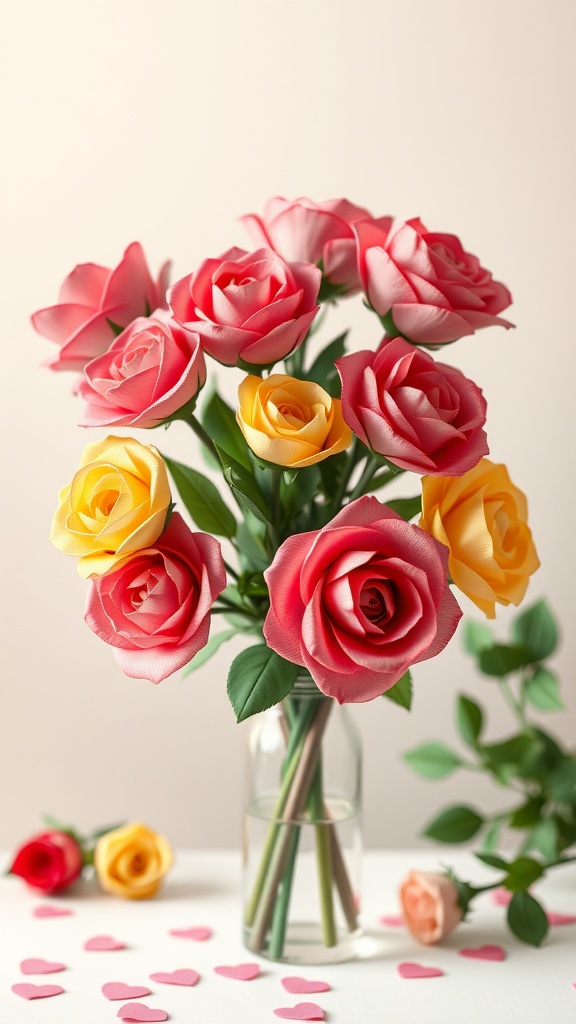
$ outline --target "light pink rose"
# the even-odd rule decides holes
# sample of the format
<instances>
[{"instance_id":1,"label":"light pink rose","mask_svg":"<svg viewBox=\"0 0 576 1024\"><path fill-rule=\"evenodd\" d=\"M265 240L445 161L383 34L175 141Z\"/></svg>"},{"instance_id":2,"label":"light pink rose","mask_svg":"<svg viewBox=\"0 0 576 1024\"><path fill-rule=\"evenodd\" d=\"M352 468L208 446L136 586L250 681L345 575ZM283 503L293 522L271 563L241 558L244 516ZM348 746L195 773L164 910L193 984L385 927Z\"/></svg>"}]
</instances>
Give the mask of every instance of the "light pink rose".
<instances>
[{"instance_id":1,"label":"light pink rose","mask_svg":"<svg viewBox=\"0 0 576 1024\"><path fill-rule=\"evenodd\" d=\"M507 288L492 277L475 256L465 251L457 237L449 234L430 233L417 218L403 223L398 221L388 230L383 223L366 220L355 225L358 242L360 274L364 291L373 309L382 317L391 316L396 331L387 328L389 334L399 333L415 343L436 345L453 341L480 328L498 324L507 328L514 325L496 315L510 305L512 298Z\"/></svg>"},{"instance_id":2,"label":"light pink rose","mask_svg":"<svg viewBox=\"0 0 576 1024\"><path fill-rule=\"evenodd\" d=\"M163 264L156 282L152 280L141 245L135 241L126 250L119 265L113 269L90 263L77 265L60 287L58 305L39 310L32 315L32 323L37 332L60 345L59 353L46 363L53 370L81 370L87 362L104 352L115 338L115 332L109 322L125 329L136 317L147 315L159 307L166 307L166 292L168 284L169 262Z\"/></svg>"},{"instance_id":3,"label":"light pink rose","mask_svg":"<svg viewBox=\"0 0 576 1024\"><path fill-rule=\"evenodd\" d=\"M342 291L350 292L360 288L356 251L356 240L351 226L358 221L371 217L369 211L353 204L343 198L316 202L304 197L291 200L275 196L266 203L263 216L248 214L241 218L254 245L268 247L274 250L287 260L314 263L322 262L324 274L331 284L342 286Z\"/></svg>"},{"instance_id":4,"label":"light pink rose","mask_svg":"<svg viewBox=\"0 0 576 1024\"><path fill-rule=\"evenodd\" d=\"M226 585L226 574L219 542L209 534L191 532L178 513L174 512L165 530L153 547L142 550L123 562L119 568L90 582L85 617L85 621L100 638L115 648L115 658L123 672L130 677L149 679L156 684L184 666L207 643L210 626L210 608Z\"/></svg>"},{"instance_id":5,"label":"light pink rose","mask_svg":"<svg viewBox=\"0 0 576 1024\"><path fill-rule=\"evenodd\" d=\"M225 365L248 364L252 366L266 366L286 357L303 341L319 308L316 303L322 274L316 266L302 262L286 262L272 250L264 248L252 253L233 247L219 258L205 260L194 273L177 282L169 293L170 306L176 321L201 336L204 350Z\"/></svg>"},{"instance_id":6,"label":"light pink rose","mask_svg":"<svg viewBox=\"0 0 576 1024\"><path fill-rule=\"evenodd\" d=\"M434 944L453 931L462 919L463 914L458 902L458 891L454 882L444 874L411 871L401 886L399 894L406 926L415 939L425 944Z\"/></svg>"},{"instance_id":7,"label":"light pink rose","mask_svg":"<svg viewBox=\"0 0 576 1024\"><path fill-rule=\"evenodd\" d=\"M445 647L455 630L462 612L447 586L447 548L441 544L429 545L429 537L419 527L411 525L374 497L364 496L348 505L322 530L290 536L280 547L265 575L270 593L271 606L263 628L268 645L287 660L306 667L321 690L341 703L369 701L392 687L412 664L434 657Z\"/></svg>"},{"instance_id":8,"label":"light pink rose","mask_svg":"<svg viewBox=\"0 0 576 1024\"><path fill-rule=\"evenodd\" d=\"M81 426L130 425L145 428L154 426L173 415L195 397L206 380L206 366L199 336L182 328L161 309L148 318L137 318L122 332L105 353L87 364L77 390L79 394L87 403L79 422Z\"/></svg>"},{"instance_id":9,"label":"light pink rose","mask_svg":"<svg viewBox=\"0 0 576 1024\"><path fill-rule=\"evenodd\" d=\"M459 476L476 465L489 451L484 426L486 418L486 402L480 389L457 369L435 361L430 354L399 338L384 339L377 352L363 351L347 355L335 362L342 382L342 408L345 421L368 447L404 469L429 475Z\"/></svg>"}]
</instances>

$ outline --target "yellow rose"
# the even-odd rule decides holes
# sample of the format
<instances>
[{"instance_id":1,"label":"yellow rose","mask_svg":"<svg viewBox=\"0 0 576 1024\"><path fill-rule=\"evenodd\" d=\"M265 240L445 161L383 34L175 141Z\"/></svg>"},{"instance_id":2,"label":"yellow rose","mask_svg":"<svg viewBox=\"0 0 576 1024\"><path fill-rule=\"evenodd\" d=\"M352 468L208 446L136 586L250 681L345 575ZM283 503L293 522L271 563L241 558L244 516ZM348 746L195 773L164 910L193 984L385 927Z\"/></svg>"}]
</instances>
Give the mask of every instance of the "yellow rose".
<instances>
[{"instance_id":1,"label":"yellow rose","mask_svg":"<svg viewBox=\"0 0 576 1024\"><path fill-rule=\"evenodd\" d=\"M352 431L343 420L340 400L332 398L320 385L281 374L273 374L265 379L250 375L245 378L238 390L240 407L237 413L237 420L249 446L257 456L271 463L296 469L311 465L346 449L352 441Z\"/></svg>"},{"instance_id":2,"label":"yellow rose","mask_svg":"<svg viewBox=\"0 0 576 1024\"><path fill-rule=\"evenodd\" d=\"M519 605L525 595L529 577L540 565L527 522L527 503L525 494L512 484L505 466L483 458L477 466L460 477L424 477L422 481L422 515L419 526L449 548L449 572L456 586L465 594L490 618L495 618L495 603Z\"/></svg>"},{"instance_id":3,"label":"yellow rose","mask_svg":"<svg viewBox=\"0 0 576 1024\"><path fill-rule=\"evenodd\" d=\"M84 578L102 575L119 566L122 561L138 550L152 546L163 531L171 498L166 468L158 451L131 438L109 436L103 440L87 444L79 468L72 480L59 494L59 505L52 523L50 539L59 550L79 558L78 571Z\"/></svg>"},{"instance_id":4,"label":"yellow rose","mask_svg":"<svg viewBox=\"0 0 576 1024\"><path fill-rule=\"evenodd\" d=\"M106 892L131 899L143 899L154 895L172 864L173 858L172 851L166 839L140 823L135 821L105 834L97 840L94 853L94 865L100 885Z\"/></svg>"}]
</instances>

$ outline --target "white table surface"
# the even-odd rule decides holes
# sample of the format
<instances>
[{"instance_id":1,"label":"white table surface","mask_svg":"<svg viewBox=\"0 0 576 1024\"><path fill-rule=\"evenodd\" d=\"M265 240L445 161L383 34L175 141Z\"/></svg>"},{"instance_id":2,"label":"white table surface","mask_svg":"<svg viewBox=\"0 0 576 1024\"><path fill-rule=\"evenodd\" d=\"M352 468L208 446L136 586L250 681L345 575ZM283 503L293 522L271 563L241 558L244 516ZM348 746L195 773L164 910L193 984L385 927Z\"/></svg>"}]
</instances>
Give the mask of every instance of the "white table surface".
<instances>
[{"instance_id":1,"label":"white table surface","mask_svg":"<svg viewBox=\"0 0 576 1024\"><path fill-rule=\"evenodd\" d=\"M74 911L72 916L39 919L31 912L46 900L13 877L0 878L0 1024L112 1024L122 1003L108 1001L101 993L101 985L110 981L147 985L154 994L141 999L147 1006L166 1009L173 1024L271 1024L278 1019L272 1009L312 1000L324 1008L329 1024L569 1024L576 1020L576 925L552 927L544 946L539 951L517 942L504 927L504 911L482 895L471 921L461 926L439 947L421 947L402 929L381 926L378 917L398 911L396 889L409 868L436 869L440 861L452 864L465 877L478 883L492 875L468 854L445 848L431 851L366 852L364 860L364 938L361 958L351 963L306 969L261 961L262 975L250 982L233 981L214 974L213 967L256 960L243 946L240 937L240 855L232 852L181 852L161 893L151 901L131 902L104 895L89 880L56 901ZM547 909L576 914L576 865L558 870L537 889ZM294 974L331 983L332 991L312 996L290 995L281 987L280 978ZM150 973L192 966L202 977L193 989L150 982ZM11 992L11 984L25 981L60 984L65 994L27 1002ZM459 947L498 943L507 950L507 961L497 963L465 959L457 954ZM19 970L20 961L31 956L64 962L68 969L57 974L25 977ZM443 968L445 976L426 980L402 980L396 966L406 960ZM98 934L111 934L128 945L124 951L101 953L83 951L84 940ZM169 929L209 924L215 934L206 942L193 942L168 935Z\"/></svg>"}]
</instances>

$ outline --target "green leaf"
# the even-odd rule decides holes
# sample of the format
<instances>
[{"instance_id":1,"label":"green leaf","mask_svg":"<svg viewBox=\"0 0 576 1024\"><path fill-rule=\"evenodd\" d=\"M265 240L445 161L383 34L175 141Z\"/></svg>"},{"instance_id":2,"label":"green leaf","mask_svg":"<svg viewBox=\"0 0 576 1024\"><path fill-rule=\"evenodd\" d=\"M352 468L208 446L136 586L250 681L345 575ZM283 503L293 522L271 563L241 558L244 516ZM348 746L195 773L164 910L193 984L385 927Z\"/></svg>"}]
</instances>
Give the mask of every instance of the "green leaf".
<instances>
[{"instance_id":1,"label":"green leaf","mask_svg":"<svg viewBox=\"0 0 576 1024\"><path fill-rule=\"evenodd\" d=\"M541 599L516 618L512 625L512 635L516 642L530 652L530 661L542 661L555 650L558 643L558 632L556 624L551 612L545 600Z\"/></svg>"},{"instance_id":2,"label":"green leaf","mask_svg":"<svg viewBox=\"0 0 576 1024\"><path fill-rule=\"evenodd\" d=\"M503 818L496 818L490 825L483 838L482 845L483 852L487 853L491 853L497 850L499 842L499 835L504 823Z\"/></svg>"},{"instance_id":3,"label":"green leaf","mask_svg":"<svg viewBox=\"0 0 576 1024\"><path fill-rule=\"evenodd\" d=\"M484 674L495 677L503 677L525 665L530 661L530 655L524 647L520 647L504 645L494 645L494 646L480 650L478 657L478 663L481 670Z\"/></svg>"},{"instance_id":4,"label":"green leaf","mask_svg":"<svg viewBox=\"0 0 576 1024\"><path fill-rule=\"evenodd\" d=\"M402 517L405 521L409 521L417 515L421 515L421 495L409 498L400 498L387 501L386 505Z\"/></svg>"},{"instance_id":5,"label":"green leaf","mask_svg":"<svg viewBox=\"0 0 576 1024\"><path fill-rule=\"evenodd\" d=\"M246 469L250 471L250 460L247 443L237 422L235 414L231 407L224 401L218 393L214 392L209 398L202 411L202 424L211 438L218 446Z\"/></svg>"},{"instance_id":6,"label":"green leaf","mask_svg":"<svg viewBox=\"0 0 576 1024\"><path fill-rule=\"evenodd\" d=\"M265 535L265 527L263 523L249 512L245 512L243 521L239 524L236 537L241 564L243 568L256 569L262 571L270 565L270 558L266 550L264 541Z\"/></svg>"},{"instance_id":7,"label":"green leaf","mask_svg":"<svg viewBox=\"0 0 576 1024\"><path fill-rule=\"evenodd\" d=\"M457 724L460 734L465 743L474 748L481 733L483 724L483 713L481 708L476 702L462 694L458 694L456 712Z\"/></svg>"},{"instance_id":8,"label":"green leaf","mask_svg":"<svg viewBox=\"0 0 576 1024\"><path fill-rule=\"evenodd\" d=\"M197 670L213 656L223 643L224 643L239 633L237 629L230 629L218 633L209 638L207 643L191 660L185 668L182 674L185 677ZM245 620L243 625L245 626Z\"/></svg>"},{"instance_id":9,"label":"green leaf","mask_svg":"<svg viewBox=\"0 0 576 1024\"><path fill-rule=\"evenodd\" d=\"M317 491L320 475L319 468L315 465L300 470L293 482L287 483L284 473L280 485L280 494L282 507L288 517L292 517L299 513L313 498Z\"/></svg>"},{"instance_id":10,"label":"green leaf","mask_svg":"<svg viewBox=\"0 0 576 1024\"><path fill-rule=\"evenodd\" d=\"M339 375L334 362L344 355L346 337L347 339L348 330L327 345L317 357L306 374L306 378L317 383L333 397L339 397L341 388Z\"/></svg>"},{"instance_id":11,"label":"green leaf","mask_svg":"<svg viewBox=\"0 0 576 1024\"><path fill-rule=\"evenodd\" d=\"M432 839L447 843L458 843L465 842L473 837L485 821L478 813L468 806L464 805L455 805L442 812L427 825L423 835Z\"/></svg>"},{"instance_id":12,"label":"green leaf","mask_svg":"<svg viewBox=\"0 0 576 1024\"><path fill-rule=\"evenodd\" d=\"M560 803L576 803L576 761L568 757L560 765L553 770L549 777L548 783L550 792L553 798Z\"/></svg>"},{"instance_id":13,"label":"green leaf","mask_svg":"<svg viewBox=\"0 0 576 1024\"><path fill-rule=\"evenodd\" d=\"M539 666L531 677L525 680L523 687L524 698L536 709L544 711L557 710L564 710L564 706L560 697L558 677L545 667Z\"/></svg>"},{"instance_id":14,"label":"green leaf","mask_svg":"<svg viewBox=\"0 0 576 1024\"><path fill-rule=\"evenodd\" d=\"M221 461L225 478L237 502L242 510L248 510L265 524L270 526L270 513L264 498L256 483L255 479L248 470L227 453L216 445L217 452Z\"/></svg>"},{"instance_id":15,"label":"green leaf","mask_svg":"<svg viewBox=\"0 0 576 1024\"><path fill-rule=\"evenodd\" d=\"M527 892L515 892L507 909L507 922L511 930L521 941L534 946L539 947L547 934L549 925L546 914L540 904Z\"/></svg>"},{"instance_id":16,"label":"green leaf","mask_svg":"<svg viewBox=\"0 0 576 1024\"><path fill-rule=\"evenodd\" d=\"M559 832L556 822L551 818L544 818L536 824L527 837L526 850L533 849L539 852L545 859L547 863L556 862L558 855L558 848Z\"/></svg>"},{"instance_id":17,"label":"green leaf","mask_svg":"<svg viewBox=\"0 0 576 1024\"><path fill-rule=\"evenodd\" d=\"M524 855L515 859L508 867L509 874L503 883L505 887L511 891L523 891L527 889L537 880L542 876L544 869L541 863Z\"/></svg>"},{"instance_id":18,"label":"green leaf","mask_svg":"<svg viewBox=\"0 0 576 1024\"><path fill-rule=\"evenodd\" d=\"M483 853L475 853L476 858L487 865L504 871L508 871L508 862L501 857L487 852Z\"/></svg>"},{"instance_id":19,"label":"green leaf","mask_svg":"<svg viewBox=\"0 0 576 1024\"><path fill-rule=\"evenodd\" d=\"M411 674L409 670L388 690L381 695L396 703L407 710L411 710L413 691Z\"/></svg>"},{"instance_id":20,"label":"green leaf","mask_svg":"<svg viewBox=\"0 0 576 1024\"><path fill-rule=\"evenodd\" d=\"M490 766L497 765L511 765L515 767L541 750L543 744L536 738L527 734L519 734L497 743L483 745L480 751Z\"/></svg>"},{"instance_id":21,"label":"green leaf","mask_svg":"<svg viewBox=\"0 0 576 1024\"><path fill-rule=\"evenodd\" d=\"M293 689L300 667L285 660L264 644L259 644L241 652L233 661L228 676L227 692L238 722L242 722L249 717L270 707L282 700Z\"/></svg>"},{"instance_id":22,"label":"green leaf","mask_svg":"<svg viewBox=\"0 0 576 1024\"><path fill-rule=\"evenodd\" d=\"M430 779L436 779L446 776L462 764L461 759L442 743L432 741L423 744L404 754L404 759L416 773Z\"/></svg>"},{"instance_id":23,"label":"green leaf","mask_svg":"<svg viewBox=\"0 0 576 1024\"><path fill-rule=\"evenodd\" d=\"M333 499L341 482L348 463L348 453L344 451L321 461L318 465L321 479L322 489L325 495L329 500Z\"/></svg>"},{"instance_id":24,"label":"green leaf","mask_svg":"<svg viewBox=\"0 0 576 1024\"><path fill-rule=\"evenodd\" d=\"M236 533L236 521L232 513L225 504L214 484L200 473L183 464L174 461L162 455L177 488L182 501L195 523L199 529L219 536L234 537Z\"/></svg>"},{"instance_id":25,"label":"green leaf","mask_svg":"<svg viewBox=\"0 0 576 1024\"><path fill-rule=\"evenodd\" d=\"M541 812L545 802L545 798L541 796L537 796L529 799L513 811L510 815L508 822L508 827L515 829L522 829L530 827L537 823L540 819Z\"/></svg>"},{"instance_id":26,"label":"green leaf","mask_svg":"<svg viewBox=\"0 0 576 1024\"><path fill-rule=\"evenodd\" d=\"M490 630L485 624L473 621L468 621L464 622L463 639L464 649L470 654L476 656L483 650L492 647L493 643L492 635Z\"/></svg>"}]
</instances>

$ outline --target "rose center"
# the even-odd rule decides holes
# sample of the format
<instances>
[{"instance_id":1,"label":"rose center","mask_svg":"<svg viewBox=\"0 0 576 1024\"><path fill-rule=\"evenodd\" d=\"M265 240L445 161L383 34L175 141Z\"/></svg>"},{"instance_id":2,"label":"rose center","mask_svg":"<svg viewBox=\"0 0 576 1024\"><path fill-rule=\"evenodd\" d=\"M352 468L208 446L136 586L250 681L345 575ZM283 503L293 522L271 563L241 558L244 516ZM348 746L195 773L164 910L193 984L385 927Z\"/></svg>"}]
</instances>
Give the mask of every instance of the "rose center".
<instances>
[{"instance_id":1,"label":"rose center","mask_svg":"<svg viewBox=\"0 0 576 1024\"><path fill-rule=\"evenodd\" d=\"M394 598L390 584L374 583L368 583L362 589L360 596L360 609L369 621L381 628L390 621L394 613Z\"/></svg>"},{"instance_id":2,"label":"rose center","mask_svg":"<svg viewBox=\"0 0 576 1024\"><path fill-rule=\"evenodd\" d=\"M134 875L138 875L143 873L146 869L147 864L146 859L141 853L136 853L133 857L131 861L131 870Z\"/></svg>"},{"instance_id":3,"label":"rose center","mask_svg":"<svg viewBox=\"0 0 576 1024\"><path fill-rule=\"evenodd\" d=\"M95 519L108 519L119 497L119 491L114 489L107 489L101 491L97 494L95 504L91 510L92 514Z\"/></svg>"},{"instance_id":4,"label":"rose center","mask_svg":"<svg viewBox=\"0 0 576 1024\"><path fill-rule=\"evenodd\" d=\"M277 407L279 413L289 425L296 429L300 429L304 425L310 422L311 418L311 414L309 409L296 403L284 402L280 402Z\"/></svg>"}]
</instances>

